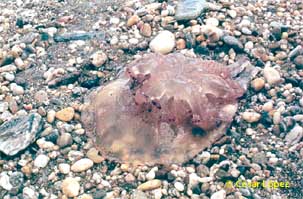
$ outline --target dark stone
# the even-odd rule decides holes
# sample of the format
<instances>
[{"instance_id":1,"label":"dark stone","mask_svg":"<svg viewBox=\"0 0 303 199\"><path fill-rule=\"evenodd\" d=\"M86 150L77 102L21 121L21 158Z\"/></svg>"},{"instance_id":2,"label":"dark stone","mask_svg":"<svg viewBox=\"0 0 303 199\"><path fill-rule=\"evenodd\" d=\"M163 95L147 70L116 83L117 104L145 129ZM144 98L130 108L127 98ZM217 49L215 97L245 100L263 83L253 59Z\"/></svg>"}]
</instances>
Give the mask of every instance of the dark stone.
<instances>
[{"instance_id":1,"label":"dark stone","mask_svg":"<svg viewBox=\"0 0 303 199\"><path fill-rule=\"evenodd\" d=\"M11 64L14 62L14 57L9 55L10 56L5 57L5 58L2 62L2 64L0 61L0 66L3 66Z\"/></svg>"},{"instance_id":2,"label":"dark stone","mask_svg":"<svg viewBox=\"0 0 303 199\"><path fill-rule=\"evenodd\" d=\"M61 35L55 35L54 37L54 41L57 42L66 42L76 40L88 40L96 38L97 39L103 39L105 38L105 34L102 32L89 32L79 33L75 32L77 33L65 33Z\"/></svg>"},{"instance_id":3,"label":"dark stone","mask_svg":"<svg viewBox=\"0 0 303 199\"><path fill-rule=\"evenodd\" d=\"M303 55L301 55L297 56L294 60L294 64L295 64L297 69L303 69Z\"/></svg>"},{"instance_id":4,"label":"dark stone","mask_svg":"<svg viewBox=\"0 0 303 199\"><path fill-rule=\"evenodd\" d=\"M97 191L93 193L93 198L96 199L102 199L106 196L106 192L103 190L97 190Z\"/></svg>"},{"instance_id":5,"label":"dark stone","mask_svg":"<svg viewBox=\"0 0 303 199\"><path fill-rule=\"evenodd\" d=\"M78 71L74 72L73 72L65 75L61 77L59 77L49 82L48 85L50 88L54 88L59 86L71 84L75 82L76 82L80 75L80 72Z\"/></svg>"},{"instance_id":6,"label":"dark stone","mask_svg":"<svg viewBox=\"0 0 303 199\"><path fill-rule=\"evenodd\" d=\"M100 81L101 81L99 77L97 75L89 73L90 72L83 72L80 77L78 81L80 86L86 88L88 88L89 89L100 85Z\"/></svg>"},{"instance_id":7,"label":"dark stone","mask_svg":"<svg viewBox=\"0 0 303 199\"><path fill-rule=\"evenodd\" d=\"M43 126L43 122L41 116L38 114L34 113L29 115L19 117L6 122L0 126L0 151L1 151L7 155L11 156L15 155L20 151L24 149L29 146L29 145L35 141L41 131Z\"/></svg>"},{"instance_id":8,"label":"dark stone","mask_svg":"<svg viewBox=\"0 0 303 199\"><path fill-rule=\"evenodd\" d=\"M16 22L16 26L19 28L23 28L25 24L24 20L21 18L17 18Z\"/></svg>"},{"instance_id":9,"label":"dark stone","mask_svg":"<svg viewBox=\"0 0 303 199\"><path fill-rule=\"evenodd\" d=\"M238 51L242 51L244 47L243 46L243 45L238 39L233 36L232 36L227 35L223 36L222 40L223 40L225 44L231 47L235 50Z\"/></svg>"}]
</instances>

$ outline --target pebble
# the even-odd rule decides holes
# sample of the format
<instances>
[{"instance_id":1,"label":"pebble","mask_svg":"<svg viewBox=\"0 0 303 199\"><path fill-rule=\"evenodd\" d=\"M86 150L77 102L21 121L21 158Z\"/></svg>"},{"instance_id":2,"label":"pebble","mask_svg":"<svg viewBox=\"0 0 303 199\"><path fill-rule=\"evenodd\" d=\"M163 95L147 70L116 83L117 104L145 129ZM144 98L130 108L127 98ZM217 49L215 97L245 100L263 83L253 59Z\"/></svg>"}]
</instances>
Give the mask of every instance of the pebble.
<instances>
[{"instance_id":1,"label":"pebble","mask_svg":"<svg viewBox=\"0 0 303 199\"><path fill-rule=\"evenodd\" d=\"M23 150L28 146L35 141L37 135L41 132L43 125L42 117L39 114L33 113L28 115L22 116L22 115L6 122L0 126L0 151L1 151L7 155L11 156L16 155L19 151Z\"/></svg>"},{"instance_id":2,"label":"pebble","mask_svg":"<svg viewBox=\"0 0 303 199\"><path fill-rule=\"evenodd\" d=\"M215 18L208 18L205 20L205 24L208 25L217 27L219 24L219 20Z\"/></svg>"},{"instance_id":3,"label":"pebble","mask_svg":"<svg viewBox=\"0 0 303 199\"><path fill-rule=\"evenodd\" d=\"M301 139L303 136L303 128L301 126L297 125L292 129L291 129L289 133L287 133L286 137L285 135L285 140L288 144L292 145L298 143Z\"/></svg>"},{"instance_id":4,"label":"pebble","mask_svg":"<svg viewBox=\"0 0 303 199\"><path fill-rule=\"evenodd\" d=\"M251 80L251 85L254 90L256 91L260 91L265 85L265 80L261 78L258 78L254 79L252 82Z\"/></svg>"},{"instance_id":5,"label":"pebble","mask_svg":"<svg viewBox=\"0 0 303 199\"><path fill-rule=\"evenodd\" d=\"M149 46L152 51L158 53L162 54L166 54L172 51L175 46L175 38L174 34L169 31L166 30L161 32L150 42Z\"/></svg>"},{"instance_id":6,"label":"pebble","mask_svg":"<svg viewBox=\"0 0 303 199\"><path fill-rule=\"evenodd\" d=\"M63 121L67 122L72 120L74 116L75 112L73 108L72 107L68 107L68 108L63 109L57 112L56 111L55 117L60 120Z\"/></svg>"},{"instance_id":7,"label":"pebble","mask_svg":"<svg viewBox=\"0 0 303 199\"><path fill-rule=\"evenodd\" d=\"M176 182L175 181L174 186L176 189L177 190L180 192L183 192L185 188L183 183L179 182Z\"/></svg>"},{"instance_id":8,"label":"pebble","mask_svg":"<svg viewBox=\"0 0 303 199\"><path fill-rule=\"evenodd\" d=\"M247 50L249 50L253 49L254 45L255 44L251 41L249 41L245 43L245 47L243 47Z\"/></svg>"},{"instance_id":9,"label":"pebble","mask_svg":"<svg viewBox=\"0 0 303 199\"><path fill-rule=\"evenodd\" d=\"M262 110L268 112L272 111L273 109L273 102L271 101L266 102L262 107Z\"/></svg>"},{"instance_id":10,"label":"pebble","mask_svg":"<svg viewBox=\"0 0 303 199\"><path fill-rule=\"evenodd\" d=\"M61 147L61 148L64 147L69 146L73 143L73 139L70 133L63 133L58 137L57 141L57 145Z\"/></svg>"},{"instance_id":11,"label":"pebble","mask_svg":"<svg viewBox=\"0 0 303 199\"><path fill-rule=\"evenodd\" d=\"M186 41L183 39L178 39L176 43L176 48L179 50L185 49L186 47Z\"/></svg>"},{"instance_id":12,"label":"pebble","mask_svg":"<svg viewBox=\"0 0 303 199\"><path fill-rule=\"evenodd\" d=\"M294 60L294 64L295 63L297 69L303 69L303 55L301 55L297 56Z\"/></svg>"},{"instance_id":13,"label":"pebble","mask_svg":"<svg viewBox=\"0 0 303 199\"><path fill-rule=\"evenodd\" d=\"M204 0L184 0L179 2L176 11L175 18L178 20L188 20L197 18L204 9L206 9L207 5L206 1Z\"/></svg>"},{"instance_id":14,"label":"pebble","mask_svg":"<svg viewBox=\"0 0 303 199\"><path fill-rule=\"evenodd\" d=\"M10 182L10 179L6 172L2 172L0 175L0 187L2 187L4 189L8 191L10 191L13 187Z\"/></svg>"},{"instance_id":15,"label":"pebble","mask_svg":"<svg viewBox=\"0 0 303 199\"><path fill-rule=\"evenodd\" d=\"M65 163L60 163L58 166L58 168L60 172L60 173L64 174L68 174L70 171L70 165Z\"/></svg>"},{"instance_id":16,"label":"pebble","mask_svg":"<svg viewBox=\"0 0 303 199\"><path fill-rule=\"evenodd\" d=\"M107 60L108 58L106 54L102 51L98 51L94 53L91 57L92 63L95 67L99 67L103 65Z\"/></svg>"},{"instance_id":17,"label":"pebble","mask_svg":"<svg viewBox=\"0 0 303 199\"><path fill-rule=\"evenodd\" d=\"M137 187L138 190L145 191L153 190L158 188L161 187L162 183L160 180L156 179L148 181L144 183L143 183Z\"/></svg>"},{"instance_id":18,"label":"pebble","mask_svg":"<svg viewBox=\"0 0 303 199\"><path fill-rule=\"evenodd\" d=\"M134 15L130 17L127 22L127 26L132 26L139 22L140 20L139 16L138 15Z\"/></svg>"},{"instance_id":19,"label":"pebble","mask_svg":"<svg viewBox=\"0 0 303 199\"><path fill-rule=\"evenodd\" d=\"M145 23L144 23L140 30L141 34L146 37L150 37L152 33L152 29L150 25L151 24Z\"/></svg>"},{"instance_id":20,"label":"pebble","mask_svg":"<svg viewBox=\"0 0 303 199\"><path fill-rule=\"evenodd\" d=\"M37 167L42 168L46 167L50 159L49 157L43 154L41 154L37 156L34 161L34 166Z\"/></svg>"},{"instance_id":21,"label":"pebble","mask_svg":"<svg viewBox=\"0 0 303 199\"><path fill-rule=\"evenodd\" d=\"M48 101L49 97L48 99L48 95L46 91L41 90L37 92L36 92L34 96L34 98L38 103L42 103Z\"/></svg>"},{"instance_id":22,"label":"pebble","mask_svg":"<svg viewBox=\"0 0 303 199\"><path fill-rule=\"evenodd\" d=\"M89 149L89 150L86 155L87 155L87 157L95 163L98 163L96 164L103 162L105 159L103 156L99 155L99 151L95 148L93 148Z\"/></svg>"},{"instance_id":23,"label":"pebble","mask_svg":"<svg viewBox=\"0 0 303 199\"><path fill-rule=\"evenodd\" d=\"M17 85L16 83L12 83L11 85L10 83L10 88L13 94L16 95L23 95L24 94L24 90L22 86Z\"/></svg>"},{"instance_id":24,"label":"pebble","mask_svg":"<svg viewBox=\"0 0 303 199\"><path fill-rule=\"evenodd\" d=\"M76 199L94 199L92 195L88 194L84 194L80 196Z\"/></svg>"},{"instance_id":25,"label":"pebble","mask_svg":"<svg viewBox=\"0 0 303 199\"><path fill-rule=\"evenodd\" d=\"M131 196L130 195L130 199L147 199L150 197L146 197L148 196L143 192L139 190L134 190Z\"/></svg>"},{"instance_id":26,"label":"pebble","mask_svg":"<svg viewBox=\"0 0 303 199\"><path fill-rule=\"evenodd\" d=\"M82 158L84 159L81 159L77 161L71 166L71 170L74 172L80 172L85 171L92 167L94 163L93 161L87 158Z\"/></svg>"},{"instance_id":27,"label":"pebble","mask_svg":"<svg viewBox=\"0 0 303 199\"><path fill-rule=\"evenodd\" d=\"M56 113L54 110L50 110L49 112L48 110L47 117L48 118L46 118L48 123L53 123L55 119Z\"/></svg>"},{"instance_id":28,"label":"pebble","mask_svg":"<svg viewBox=\"0 0 303 199\"><path fill-rule=\"evenodd\" d=\"M245 112L242 114L242 118L246 121L250 123L256 122L260 120L261 116L261 114L254 112L247 112L249 111Z\"/></svg>"},{"instance_id":29,"label":"pebble","mask_svg":"<svg viewBox=\"0 0 303 199\"><path fill-rule=\"evenodd\" d=\"M243 49L243 44L236 38L235 37L226 35L227 36L223 36L222 41L223 39L224 43L230 46L236 50L240 50Z\"/></svg>"},{"instance_id":30,"label":"pebble","mask_svg":"<svg viewBox=\"0 0 303 199\"><path fill-rule=\"evenodd\" d=\"M281 82L281 78L280 74L276 69L272 67L266 66L263 70L263 74L266 80L266 82L270 84L271 85L275 85Z\"/></svg>"},{"instance_id":31,"label":"pebble","mask_svg":"<svg viewBox=\"0 0 303 199\"><path fill-rule=\"evenodd\" d=\"M235 18L237 17L237 12L234 10L228 10L227 13L230 17L234 19Z\"/></svg>"},{"instance_id":32,"label":"pebble","mask_svg":"<svg viewBox=\"0 0 303 199\"><path fill-rule=\"evenodd\" d=\"M38 199L39 193L38 193L34 190L33 189L28 187L24 187L23 190L22 195L23 199Z\"/></svg>"},{"instance_id":33,"label":"pebble","mask_svg":"<svg viewBox=\"0 0 303 199\"><path fill-rule=\"evenodd\" d=\"M213 194L212 194L210 199L225 199L226 197L226 191L225 190L221 190L219 191L218 191Z\"/></svg>"},{"instance_id":34,"label":"pebble","mask_svg":"<svg viewBox=\"0 0 303 199\"><path fill-rule=\"evenodd\" d=\"M68 197L75 197L79 195L80 189L80 185L76 178L67 177L69 178L64 179L62 183L61 187L63 194L67 196Z\"/></svg>"}]
</instances>

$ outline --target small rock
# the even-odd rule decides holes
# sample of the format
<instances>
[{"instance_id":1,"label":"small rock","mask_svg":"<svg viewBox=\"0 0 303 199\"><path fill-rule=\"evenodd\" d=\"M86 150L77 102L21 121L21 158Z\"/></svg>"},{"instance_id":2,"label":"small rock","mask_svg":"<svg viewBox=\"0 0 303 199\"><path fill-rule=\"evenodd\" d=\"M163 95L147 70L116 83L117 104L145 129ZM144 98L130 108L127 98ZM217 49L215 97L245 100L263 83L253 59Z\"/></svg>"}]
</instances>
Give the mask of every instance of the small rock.
<instances>
[{"instance_id":1,"label":"small rock","mask_svg":"<svg viewBox=\"0 0 303 199\"><path fill-rule=\"evenodd\" d=\"M250 123L256 122L260 120L261 116L261 114L254 112L245 112L242 114L242 118L246 121Z\"/></svg>"},{"instance_id":2,"label":"small rock","mask_svg":"<svg viewBox=\"0 0 303 199\"><path fill-rule=\"evenodd\" d=\"M71 170L74 172L80 172L85 171L92 167L94 163L93 161L87 158L82 158L84 159L81 159L77 161L71 166Z\"/></svg>"},{"instance_id":3,"label":"small rock","mask_svg":"<svg viewBox=\"0 0 303 199\"><path fill-rule=\"evenodd\" d=\"M281 81L281 77L279 72L275 69L271 67L267 66L263 69L263 73L266 80L270 85L274 85L280 83Z\"/></svg>"},{"instance_id":4,"label":"small rock","mask_svg":"<svg viewBox=\"0 0 303 199\"><path fill-rule=\"evenodd\" d=\"M218 191L213 194L212 194L210 199L225 199L226 197L226 191L225 190L221 190L219 191Z\"/></svg>"},{"instance_id":5,"label":"small rock","mask_svg":"<svg viewBox=\"0 0 303 199\"><path fill-rule=\"evenodd\" d=\"M61 187L63 194L67 196L68 197L75 197L79 195L80 187L80 185L78 181L74 178L69 177L65 179L64 179L62 183Z\"/></svg>"},{"instance_id":6,"label":"small rock","mask_svg":"<svg viewBox=\"0 0 303 199\"><path fill-rule=\"evenodd\" d=\"M58 166L59 171L63 174L68 174L70 171L70 165L65 163L60 163Z\"/></svg>"},{"instance_id":7,"label":"small rock","mask_svg":"<svg viewBox=\"0 0 303 199\"><path fill-rule=\"evenodd\" d=\"M2 187L4 189L8 191L10 191L13 187L10 182L10 179L6 172L2 172L0 175L0 187Z\"/></svg>"},{"instance_id":8,"label":"small rock","mask_svg":"<svg viewBox=\"0 0 303 199\"><path fill-rule=\"evenodd\" d=\"M223 36L222 41L223 39L224 43L230 46L236 50L242 50L243 48L243 44L236 38L235 37L226 35L227 36Z\"/></svg>"},{"instance_id":9,"label":"small rock","mask_svg":"<svg viewBox=\"0 0 303 199\"><path fill-rule=\"evenodd\" d=\"M174 185L174 186L179 192L183 192L185 188L183 183L179 182L175 182Z\"/></svg>"},{"instance_id":10,"label":"small rock","mask_svg":"<svg viewBox=\"0 0 303 199\"><path fill-rule=\"evenodd\" d=\"M39 195L39 193L38 193L34 190L28 187L25 187L23 190L22 197L23 195L23 199L38 199Z\"/></svg>"},{"instance_id":11,"label":"small rock","mask_svg":"<svg viewBox=\"0 0 303 199\"><path fill-rule=\"evenodd\" d=\"M106 54L102 51L98 51L91 56L92 63L95 67L99 67L103 65L107 60L108 59Z\"/></svg>"},{"instance_id":12,"label":"small rock","mask_svg":"<svg viewBox=\"0 0 303 199\"><path fill-rule=\"evenodd\" d=\"M46 92L42 90L41 90L37 92L36 91L34 98L38 103L42 103L48 101L49 97L48 99L48 95L47 92Z\"/></svg>"},{"instance_id":13,"label":"small rock","mask_svg":"<svg viewBox=\"0 0 303 199\"><path fill-rule=\"evenodd\" d=\"M10 88L13 94L16 95L23 95L24 94L24 90L22 86L17 85L16 83L12 83L11 85L10 83Z\"/></svg>"},{"instance_id":14,"label":"small rock","mask_svg":"<svg viewBox=\"0 0 303 199\"><path fill-rule=\"evenodd\" d=\"M178 50L185 49L186 45L186 41L183 39L178 39L176 43L176 47Z\"/></svg>"},{"instance_id":15,"label":"small rock","mask_svg":"<svg viewBox=\"0 0 303 199\"><path fill-rule=\"evenodd\" d=\"M175 46L175 38L174 34L169 31L166 30L161 32L150 42L149 47L150 47L152 51L163 54L166 54L172 51Z\"/></svg>"},{"instance_id":16,"label":"small rock","mask_svg":"<svg viewBox=\"0 0 303 199\"><path fill-rule=\"evenodd\" d=\"M297 69L303 69L303 55L301 55L297 56L294 60L294 64L295 63Z\"/></svg>"},{"instance_id":17,"label":"small rock","mask_svg":"<svg viewBox=\"0 0 303 199\"><path fill-rule=\"evenodd\" d=\"M301 126L297 125L286 135L285 140L286 142L291 145L295 144L299 142L303 136L303 128Z\"/></svg>"},{"instance_id":18,"label":"small rock","mask_svg":"<svg viewBox=\"0 0 303 199\"><path fill-rule=\"evenodd\" d=\"M144 183L140 185L139 185L137 189L143 191L147 191L159 188L159 186L160 188L162 184L160 180L154 179L155 180L151 180Z\"/></svg>"},{"instance_id":19,"label":"small rock","mask_svg":"<svg viewBox=\"0 0 303 199\"><path fill-rule=\"evenodd\" d=\"M37 156L34 161L34 166L37 167L42 168L46 167L50 159L49 157L43 154L41 154Z\"/></svg>"},{"instance_id":20,"label":"small rock","mask_svg":"<svg viewBox=\"0 0 303 199\"><path fill-rule=\"evenodd\" d=\"M56 113L55 117L60 120L63 121L67 122L72 120L74 116L75 112L73 108L72 107L68 107L68 108L63 109L57 112Z\"/></svg>"},{"instance_id":21,"label":"small rock","mask_svg":"<svg viewBox=\"0 0 303 199\"><path fill-rule=\"evenodd\" d=\"M61 147L61 148L67 146L71 145L73 143L73 139L70 133L63 133L58 137L57 141L57 145Z\"/></svg>"},{"instance_id":22,"label":"small rock","mask_svg":"<svg viewBox=\"0 0 303 199\"><path fill-rule=\"evenodd\" d=\"M49 123L53 123L55 119L56 113L54 110L50 110L47 114L47 122Z\"/></svg>"},{"instance_id":23,"label":"small rock","mask_svg":"<svg viewBox=\"0 0 303 199\"><path fill-rule=\"evenodd\" d=\"M138 15L134 15L130 17L127 22L127 26L132 26L139 22L140 19Z\"/></svg>"},{"instance_id":24,"label":"small rock","mask_svg":"<svg viewBox=\"0 0 303 199\"><path fill-rule=\"evenodd\" d=\"M296 57L299 55L303 54L303 47L300 45L299 45L296 47L289 53L288 57L290 60L294 60L292 59Z\"/></svg>"},{"instance_id":25,"label":"small rock","mask_svg":"<svg viewBox=\"0 0 303 199\"><path fill-rule=\"evenodd\" d=\"M139 190L134 190L134 191L130 197L130 199L148 199L147 195L143 192Z\"/></svg>"},{"instance_id":26,"label":"small rock","mask_svg":"<svg viewBox=\"0 0 303 199\"><path fill-rule=\"evenodd\" d=\"M207 6L207 4L205 0L182 0L180 1L179 1L176 12L175 17L178 20L188 20L197 18L201 13Z\"/></svg>"},{"instance_id":27,"label":"small rock","mask_svg":"<svg viewBox=\"0 0 303 199\"><path fill-rule=\"evenodd\" d=\"M103 162L105 158L103 156L99 155L99 151L95 148L91 148L87 153L87 157L93 161L95 163L99 163Z\"/></svg>"},{"instance_id":28,"label":"small rock","mask_svg":"<svg viewBox=\"0 0 303 199\"><path fill-rule=\"evenodd\" d=\"M205 20L205 24L208 25L217 27L219 24L219 20L215 18L209 18Z\"/></svg>"},{"instance_id":29,"label":"small rock","mask_svg":"<svg viewBox=\"0 0 303 199\"><path fill-rule=\"evenodd\" d=\"M254 79L251 83L252 88L256 91L260 91L264 86L265 84L265 80L261 78L258 78Z\"/></svg>"},{"instance_id":30,"label":"small rock","mask_svg":"<svg viewBox=\"0 0 303 199\"><path fill-rule=\"evenodd\" d=\"M125 176L125 181L129 183L133 182L137 179L130 173Z\"/></svg>"},{"instance_id":31,"label":"small rock","mask_svg":"<svg viewBox=\"0 0 303 199\"><path fill-rule=\"evenodd\" d=\"M6 122L0 126L0 151L1 151L7 155L11 156L16 154L20 151L24 149L32 143L33 143L41 131L43 126L43 122L40 114L34 114L36 113L25 116L21 116L10 121Z\"/></svg>"},{"instance_id":32,"label":"small rock","mask_svg":"<svg viewBox=\"0 0 303 199\"><path fill-rule=\"evenodd\" d=\"M227 13L230 17L234 19L235 18L237 17L237 12L234 10L228 10Z\"/></svg>"},{"instance_id":33,"label":"small rock","mask_svg":"<svg viewBox=\"0 0 303 199\"><path fill-rule=\"evenodd\" d=\"M143 36L150 37L152 33L152 29L150 25L151 24L145 23L144 23L140 30L140 31Z\"/></svg>"}]
</instances>

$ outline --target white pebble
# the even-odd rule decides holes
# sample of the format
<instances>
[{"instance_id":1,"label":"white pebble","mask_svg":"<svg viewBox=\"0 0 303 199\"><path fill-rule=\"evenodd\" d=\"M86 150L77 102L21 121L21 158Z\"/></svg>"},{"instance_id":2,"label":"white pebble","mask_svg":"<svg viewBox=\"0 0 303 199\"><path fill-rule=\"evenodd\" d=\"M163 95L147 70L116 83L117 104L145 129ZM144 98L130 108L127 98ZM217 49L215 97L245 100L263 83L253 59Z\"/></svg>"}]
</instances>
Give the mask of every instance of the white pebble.
<instances>
[{"instance_id":1,"label":"white pebble","mask_svg":"<svg viewBox=\"0 0 303 199\"><path fill-rule=\"evenodd\" d=\"M166 30L161 32L150 42L149 46L152 51L155 52L163 54L166 54L172 51L175 46L175 38L174 34L169 31Z\"/></svg>"},{"instance_id":2,"label":"white pebble","mask_svg":"<svg viewBox=\"0 0 303 199\"><path fill-rule=\"evenodd\" d=\"M37 167L42 168L46 167L50 159L49 157L43 154L41 154L37 156L34 161L34 166Z\"/></svg>"},{"instance_id":3,"label":"white pebble","mask_svg":"<svg viewBox=\"0 0 303 199\"><path fill-rule=\"evenodd\" d=\"M185 188L184 189L184 185L180 182L175 182L174 186L179 192L183 192Z\"/></svg>"}]
</instances>

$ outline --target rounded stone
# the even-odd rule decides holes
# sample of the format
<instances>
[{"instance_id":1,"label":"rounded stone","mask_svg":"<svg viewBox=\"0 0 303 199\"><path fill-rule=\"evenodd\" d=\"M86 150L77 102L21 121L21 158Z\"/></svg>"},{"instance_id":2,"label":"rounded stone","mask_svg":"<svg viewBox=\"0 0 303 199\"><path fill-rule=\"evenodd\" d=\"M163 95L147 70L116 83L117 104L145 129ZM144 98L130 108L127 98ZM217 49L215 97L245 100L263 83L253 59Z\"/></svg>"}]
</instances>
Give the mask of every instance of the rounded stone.
<instances>
[{"instance_id":1,"label":"rounded stone","mask_svg":"<svg viewBox=\"0 0 303 199\"><path fill-rule=\"evenodd\" d=\"M57 141L57 145L61 147L63 147L71 145L73 143L73 139L70 133L63 133L58 137Z\"/></svg>"},{"instance_id":2,"label":"rounded stone","mask_svg":"<svg viewBox=\"0 0 303 199\"><path fill-rule=\"evenodd\" d=\"M49 157L43 154L41 154L37 156L34 161L34 166L37 167L42 168L46 167L50 159Z\"/></svg>"},{"instance_id":3,"label":"rounded stone","mask_svg":"<svg viewBox=\"0 0 303 199\"><path fill-rule=\"evenodd\" d=\"M151 180L144 183L140 185L139 185L137 189L143 191L147 191L156 189L160 187L161 187L162 184L160 180L154 179L155 180Z\"/></svg>"},{"instance_id":4,"label":"rounded stone","mask_svg":"<svg viewBox=\"0 0 303 199\"><path fill-rule=\"evenodd\" d=\"M301 55L297 56L294 60L294 64L295 63L297 69L303 69L303 55Z\"/></svg>"},{"instance_id":5,"label":"rounded stone","mask_svg":"<svg viewBox=\"0 0 303 199\"><path fill-rule=\"evenodd\" d=\"M260 91L264 86L265 84L265 80L261 78L258 78L254 79L251 83L252 88L256 91Z\"/></svg>"},{"instance_id":6,"label":"rounded stone","mask_svg":"<svg viewBox=\"0 0 303 199\"><path fill-rule=\"evenodd\" d=\"M68 197L75 197L79 195L80 187L80 185L78 181L74 178L69 177L65 179L64 179L62 183L61 187L63 194L67 196Z\"/></svg>"},{"instance_id":7,"label":"rounded stone","mask_svg":"<svg viewBox=\"0 0 303 199\"><path fill-rule=\"evenodd\" d=\"M261 116L261 114L254 112L245 112L242 114L242 118L246 121L250 123L256 122L260 120Z\"/></svg>"},{"instance_id":8,"label":"rounded stone","mask_svg":"<svg viewBox=\"0 0 303 199\"><path fill-rule=\"evenodd\" d=\"M267 66L263 69L263 74L266 80L270 85L274 85L280 83L281 81L281 77L279 72L274 68Z\"/></svg>"},{"instance_id":9,"label":"rounded stone","mask_svg":"<svg viewBox=\"0 0 303 199\"><path fill-rule=\"evenodd\" d=\"M102 51L98 51L94 53L91 57L92 63L95 67L99 67L103 65L107 60L108 58L106 54Z\"/></svg>"},{"instance_id":10,"label":"rounded stone","mask_svg":"<svg viewBox=\"0 0 303 199\"><path fill-rule=\"evenodd\" d=\"M71 170L74 172L80 172L85 171L92 167L94 163L93 161L87 158L82 158L84 159L81 159L77 161L71 166Z\"/></svg>"},{"instance_id":11,"label":"rounded stone","mask_svg":"<svg viewBox=\"0 0 303 199\"><path fill-rule=\"evenodd\" d=\"M68 107L68 108L63 109L57 112L56 113L55 117L60 120L63 121L67 122L72 120L74 116L75 112L73 108L72 107Z\"/></svg>"},{"instance_id":12,"label":"rounded stone","mask_svg":"<svg viewBox=\"0 0 303 199\"><path fill-rule=\"evenodd\" d=\"M172 51L175 46L175 38L174 34L169 31L166 30L161 32L150 42L149 46L152 51L155 52L162 54L166 54Z\"/></svg>"},{"instance_id":13,"label":"rounded stone","mask_svg":"<svg viewBox=\"0 0 303 199\"><path fill-rule=\"evenodd\" d=\"M130 17L127 22L127 26L132 26L139 22L140 18L136 15L134 15Z\"/></svg>"},{"instance_id":14,"label":"rounded stone","mask_svg":"<svg viewBox=\"0 0 303 199\"><path fill-rule=\"evenodd\" d=\"M58 165L58 170L59 168L60 173L64 174L68 174L70 171L70 165L65 163L62 163Z\"/></svg>"},{"instance_id":15,"label":"rounded stone","mask_svg":"<svg viewBox=\"0 0 303 199\"><path fill-rule=\"evenodd\" d=\"M175 181L174 186L176 189L177 190L180 192L183 192L185 188L183 183L179 182L176 182Z\"/></svg>"}]
</instances>

